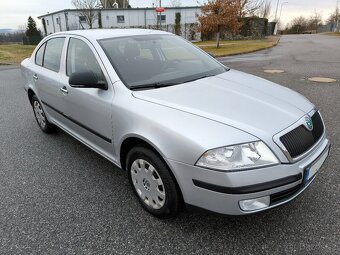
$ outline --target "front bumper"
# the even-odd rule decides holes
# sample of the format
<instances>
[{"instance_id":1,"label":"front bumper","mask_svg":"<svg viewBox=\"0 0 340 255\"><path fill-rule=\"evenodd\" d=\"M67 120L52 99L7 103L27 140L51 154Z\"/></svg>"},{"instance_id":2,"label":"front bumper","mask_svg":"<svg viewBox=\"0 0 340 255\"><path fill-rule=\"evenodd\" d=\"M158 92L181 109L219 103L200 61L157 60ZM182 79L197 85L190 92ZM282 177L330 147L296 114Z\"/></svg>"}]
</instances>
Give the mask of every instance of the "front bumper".
<instances>
[{"instance_id":1,"label":"front bumper","mask_svg":"<svg viewBox=\"0 0 340 255\"><path fill-rule=\"evenodd\" d=\"M167 159L168 164L170 165L181 189L184 200L189 205L222 214L231 215L241 215L248 214L270 209L286 203L292 200L301 194L313 181L317 174L305 181L306 176L305 171L307 167L312 165L320 159L326 152L328 156L330 146L328 141L325 137L311 153L299 161L291 164L282 164L270 167L262 168L251 170L235 172L221 172L202 168ZM239 201L258 198L267 196L270 196L270 205L262 209L251 211L242 211L239 205Z\"/></svg>"}]
</instances>

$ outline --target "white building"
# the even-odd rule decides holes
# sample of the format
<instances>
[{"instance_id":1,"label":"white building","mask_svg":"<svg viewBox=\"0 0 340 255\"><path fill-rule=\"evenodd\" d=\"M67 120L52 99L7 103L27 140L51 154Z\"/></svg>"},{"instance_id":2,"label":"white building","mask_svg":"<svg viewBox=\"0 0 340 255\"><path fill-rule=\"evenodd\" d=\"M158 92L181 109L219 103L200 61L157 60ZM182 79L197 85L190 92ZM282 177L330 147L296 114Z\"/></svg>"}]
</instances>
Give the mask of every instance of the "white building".
<instances>
[{"instance_id":1,"label":"white building","mask_svg":"<svg viewBox=\"0 0 340 255\"><path fill-rule=\"evenodd\" d=\"M197 16L201 13L200 7L196 6L197 7L173 7L165 8L165 11L160 15L156 12L154 8L123 8L117 9L113 8L103 9L96 9L96 17L100 12L102 28L156 28L159 18L161 21L162 29L170 32L174 32L176 13L180 13L181 36L192 40L200 37L196 31L196 27L198 20ZM82 14L82 10L66 9L37 17L42 20L44 33L48 35L56 32L81 29L89 29L86 19ZM93 25L93 28L99 28L100 19L95 18Z\"/></svg>"}]
</instances>

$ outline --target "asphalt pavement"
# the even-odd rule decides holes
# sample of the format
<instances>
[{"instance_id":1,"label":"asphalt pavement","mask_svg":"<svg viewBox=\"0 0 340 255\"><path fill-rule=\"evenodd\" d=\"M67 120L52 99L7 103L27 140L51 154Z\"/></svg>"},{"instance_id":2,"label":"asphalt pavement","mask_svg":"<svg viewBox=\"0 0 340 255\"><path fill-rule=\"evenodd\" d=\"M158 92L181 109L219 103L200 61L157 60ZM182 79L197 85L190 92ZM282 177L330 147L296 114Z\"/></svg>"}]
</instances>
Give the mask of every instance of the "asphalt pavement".
<instances>
[{"instance_id":1,"label":"asphalt pavement","mask_svg":"<svg viewBox=\"0 0 340 255\"><path fill-rule=\"evenodd\" d=\"M134 197L124 172L62 131L52 135L45 135L38 128L22 85L23 81L19 69L0 70L0 254L340 254L340 248L340 111L340 83L321 84L307 81L305 77L318 76L340 79L340 38L327 36L307 35L303 36L284 36L277 47L256 53L220 59L230 67L255 74L293 89L310 99L320 110L325 120L329 137L332 143L331 154L312 185L299 197L291 203L263 213L241 217L223 217L210 214L183 212L175 220L159 220L145 212ZM280 74L263 73L264 69L282 69L287 72Z\"/></svg>"}]
</instances>

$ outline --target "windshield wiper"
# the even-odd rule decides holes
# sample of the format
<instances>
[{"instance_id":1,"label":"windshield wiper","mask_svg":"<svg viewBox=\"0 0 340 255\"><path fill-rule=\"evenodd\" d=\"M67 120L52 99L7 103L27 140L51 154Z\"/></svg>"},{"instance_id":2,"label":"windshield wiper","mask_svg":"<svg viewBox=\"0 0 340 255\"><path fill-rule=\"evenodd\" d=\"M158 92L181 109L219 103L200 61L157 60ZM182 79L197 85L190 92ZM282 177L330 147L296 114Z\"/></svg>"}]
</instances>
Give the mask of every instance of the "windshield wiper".
<instances>
[{"instance_id":1,"label":"windshield wiper","mask_svg":"<svg viewBox=\"0 0 340 255\"><path fill-rule=\"evenodd\" d=\"M200 77L189 80L186 80L184 83L192 82L198 80L210 77L216 76L216 74L212 74L214 75L208 75L200 76Z\"/></svg>"},{"instance_id":2,"label":"windshield wiper","mask_svg":"<svg viewBox=\"0 0 340 255\"><path fill-rule=\"evenodd\" d=\"M137 85L133 85L129 87L131 90L148 89L155 89L160 88L167 87L179 84L177 83L168 83L154 82L156 83L145 84Z\"/></svg>"},{"instance_id":3,"label":"windshield wiper","mask_svg":"<svg viewBox=\"0 0 340 255\"><path fill-rule=\"evenodd\" d=\"M198 80L210 77L213 77L218 75L220 74L212 74L208 75L204 75L193 79L187 80L182 83L185 83L192 82ZM226 70L226 72L231 70L228 68L224 69Z\"/></svg>"},{"instance_id":4,"label":"windshield wiper","mask_svg":"<svg viewBox=\"0 0 340 255\"><path fill-rule=\"evenodd\" d=\"M179 82L158 82L146 84L132 85L128 87L132 90L155 89L177 85L185 83L187 83L202 79L219 75L219 74L210 74L206 75L200 76L199 77L192 79L186 80ZM226 67L226 71L228 71L231 69L227 69Z\"/></svg>"}]
</instances>

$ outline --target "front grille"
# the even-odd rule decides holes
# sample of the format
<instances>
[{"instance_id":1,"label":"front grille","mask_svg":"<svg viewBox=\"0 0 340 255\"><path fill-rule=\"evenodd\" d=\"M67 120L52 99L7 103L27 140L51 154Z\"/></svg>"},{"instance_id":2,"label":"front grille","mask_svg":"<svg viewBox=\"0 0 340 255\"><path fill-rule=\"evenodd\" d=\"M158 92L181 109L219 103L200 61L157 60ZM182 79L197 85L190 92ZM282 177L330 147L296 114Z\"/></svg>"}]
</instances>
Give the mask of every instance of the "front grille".
<instances>
[{"instance_id":1,"label":"front grille","mask_svg":"<svg viewBox=\"0 0 340 255\"><path fill-rule=\"evenodd\" d=\"M314 126L312 131L310 131L303 125L298 127L286 134L281 137L280 140L287 150L292 158L295 158L299 156L310 149L321 137L324 131L324 126L319 112L317 112L312 116L313 126Z\"/></svg>"},{"instance_id":2,"label":"front grille","mask_svg":"<svg viewBox=\"0 0 340 255\"><path fill-rule=\"evenodd\" d=\"M302 189L303 186L301 184L287 190L282 191L271 195L270 198L270 205L276 204L281 202L282 201L286 200L292 197L298 192Z\"/></svg>"}]
</instances>

